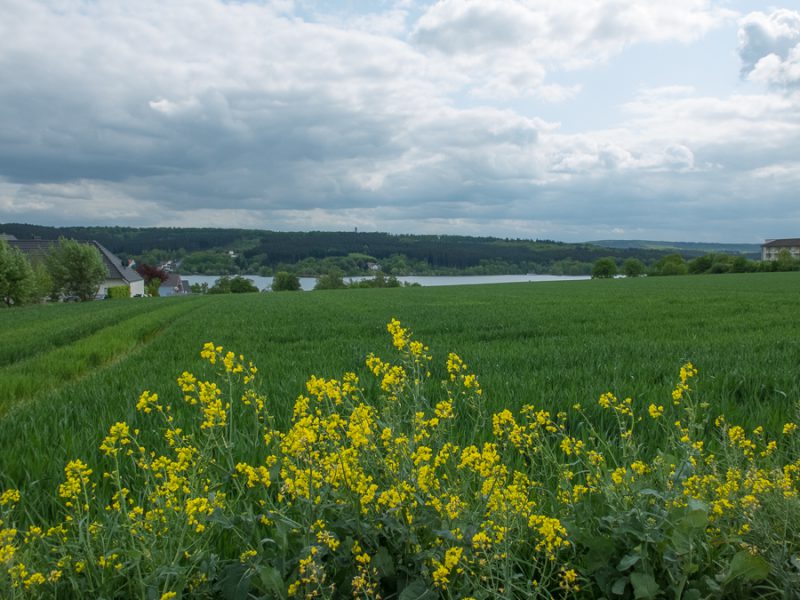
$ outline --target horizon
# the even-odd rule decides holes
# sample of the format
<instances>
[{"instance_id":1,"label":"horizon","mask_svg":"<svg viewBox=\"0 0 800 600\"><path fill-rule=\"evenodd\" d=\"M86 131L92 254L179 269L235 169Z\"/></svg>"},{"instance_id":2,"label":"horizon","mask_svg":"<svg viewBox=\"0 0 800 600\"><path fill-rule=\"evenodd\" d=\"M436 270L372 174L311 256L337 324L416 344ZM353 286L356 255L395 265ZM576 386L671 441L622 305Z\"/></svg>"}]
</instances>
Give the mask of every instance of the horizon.
<instances>
[{"instance_id":1,"label":"horizon","mask_svg":"<svg viewBox=\"0 0 800 600\"><path fill-rule=\"evenodd\" d=\"M150 226L245 228L285 231L360 229L399 234L565 240L704 240L696 243L757 243L800 235L800 24L800 0L781 0L772 6L753 0L645 0L622 7L617 1L545 0L343 0L321 3L304 0L198 0L190 5L142 0L134 9L124 3L77 0L8 0L0 34L0 221L26 221L63 226Z\"/></svg>"},{"instance_id":2,"label":"horizon","mask_svg":"<svg viewBox=\"0 0 800 600\"><path fill-rule=\"evenodd\" d=\"M59 228L116 228L143 229L199 229L222 230L251 231L269 233L308 233L379 234L398 236L413 236L464 237L527 241L534 242L550 242L568 244L588 244L602 242L643 242L661 244L695 244L718 245L759 245L779 239L794 239L792 238L767 238L760 242L725 241L719 242L713 242L701 240L662 240L635 238L603 239L568 241L550 238L532 238L488 235L476 235L453 233L429 233L395 232L376 230L313 229L305 230L280 230L264 228L243 227L187 226L151 226L108 224L86 225L51 225L35 223L25 223L9 222L0 224L0 228L6 226L25 226ZM0 229L0 235L6 233Z\"/></svg>"}]
</instances>

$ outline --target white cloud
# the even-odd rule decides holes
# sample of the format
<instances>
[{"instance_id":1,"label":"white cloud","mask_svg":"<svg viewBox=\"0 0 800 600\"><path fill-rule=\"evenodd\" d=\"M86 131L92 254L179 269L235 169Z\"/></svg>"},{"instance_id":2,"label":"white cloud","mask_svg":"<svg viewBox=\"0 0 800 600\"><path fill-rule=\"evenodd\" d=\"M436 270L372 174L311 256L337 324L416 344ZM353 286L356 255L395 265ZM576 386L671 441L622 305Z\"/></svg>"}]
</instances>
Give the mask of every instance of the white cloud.
<instances>
[{"instance_id":1,"label":"white cloud","mask_svg":"<svg viewBox=\"0 0 800 600\"><path fill-rule=\"evenodd\" d=\"M709 0L678 0L668 3L658 0L627 2L616 0L564 0L557 2L546 0L441 0L430 7L417 22L412 37L418 45L443 55L463 72L471 76L475 92L481 95L536 95L546 97L554 91L545 87L546 74L555 70L583 68L605 62L633 44L672 41L691 43L733 17L734 13L717 7Z\"/></svg>"},{"instance_id":2,"label":"white cloud","mask_svg":"<svg viewBox=\"0 0 800 600\"><path fill-rule=\"evenodd\" d=\"M753 12L741 19L739 31L739 54L742 61L742 74L752 81L784 88L796 87L800 82L800 12L784 9L777 9L768 14L761 12Z\"/></svg>"}]
</instances>

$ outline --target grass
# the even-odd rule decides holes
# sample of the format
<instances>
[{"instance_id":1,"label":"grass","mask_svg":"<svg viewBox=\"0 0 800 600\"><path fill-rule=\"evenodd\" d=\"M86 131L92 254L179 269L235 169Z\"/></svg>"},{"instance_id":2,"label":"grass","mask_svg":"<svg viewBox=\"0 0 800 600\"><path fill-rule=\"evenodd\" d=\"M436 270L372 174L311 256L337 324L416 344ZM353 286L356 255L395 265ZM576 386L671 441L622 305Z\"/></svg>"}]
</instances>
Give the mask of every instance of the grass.
<instances>
[{"instance_id":1,"label":"grass","mask_svg":"<svg viewBox=\"0 0 800 600\"><path fill-rule=\"evenodd\" d=\"M800 585L795 562L800 542L800 473L798 425L800 326L794 317L800 274L725 276L182 298L5 311L0 318L20 351L6 350L0 372L0 564L0 595L78 597L232 597L255 591L270 597L400 597L664 597L779 597ZM398 317L436 358L429 364L398 323L392 325L405 373L368 355L398 360L385 324ZM349 369L360 374L363 393L332 381L303 385L310 375L339 379ZM221 384L220 394L189 376L176 377L186 370ZM245 355L244 373L238 373L228 349ZM249 380L248 358L260 368L254 385ZM198 350L209 340L226 349L203 353Z\"/></svg>"},{"instance_id":2,"label":"grass","mask_svg":"<svg viewBox=\"0 0 800 600\"><path fill-rule=\"evenodd\" d=\"M172 298L40 307L0 312L0 321L26 358L0 366L6 392L0 403L0 474L10 483L44 495L62 475L63 464L72 457L91 455L112 422L128 419L135 422L134 402L143 389L150 389L169 399L179 397L174 381L182 371L200 368L199 348L209 340L245 355L259 366L262 386L283 426L288 423L291 405L310 374L336 378L346 370L361 369L367 352L388 350L384 324L395 316L437 352L456 351L481 378L488 412L530 404L556 410L580 403L592 410L600 394L609 391L645 406L667 400L679 365L691 359L700 370L698 387L714 413L724 413L730 421L763 425L774 433L792 415L800 397L800 322L795 318L800 276L796 272L698 277L325 292ZM469 432L464 437L485 437L489 432ZM14 348L4 344L3 353L14 357ZM598 413L599 426L612 426Z\"/></svg>"}]
</instances>

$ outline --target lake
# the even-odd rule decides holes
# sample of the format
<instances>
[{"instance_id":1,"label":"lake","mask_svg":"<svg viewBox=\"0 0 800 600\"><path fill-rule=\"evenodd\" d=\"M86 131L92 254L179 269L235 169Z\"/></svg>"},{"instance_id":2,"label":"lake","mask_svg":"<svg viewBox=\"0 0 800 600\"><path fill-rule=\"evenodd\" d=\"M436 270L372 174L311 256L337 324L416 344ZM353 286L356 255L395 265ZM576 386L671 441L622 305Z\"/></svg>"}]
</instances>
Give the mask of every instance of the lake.
<instances>
[{"instance_id":1,"label":"lake","mask_svg":"<svg viewBox=\"0 0 800 600\"><path fill-rule=\"evenodd\" d=\"M401 276L396 278L402 283L406 282L410 284L417 283L423 286L445 286L462 285L535 282L566 281L587 280L590 276L562 276L529 274L527 275L487 275L465 276ZM180 277L191 284L198 283L207 283L210 288L220 276L216 275L186 275ZM260 290L271 289L273 277L268 277L253 275L242 276L251 280ZM317 280L312 277L300 277L301 288L305 291L313 290ZM362 277L344 277L345 281L355 281L372 278L368 276Z\"/></svg>"}]
</instances>

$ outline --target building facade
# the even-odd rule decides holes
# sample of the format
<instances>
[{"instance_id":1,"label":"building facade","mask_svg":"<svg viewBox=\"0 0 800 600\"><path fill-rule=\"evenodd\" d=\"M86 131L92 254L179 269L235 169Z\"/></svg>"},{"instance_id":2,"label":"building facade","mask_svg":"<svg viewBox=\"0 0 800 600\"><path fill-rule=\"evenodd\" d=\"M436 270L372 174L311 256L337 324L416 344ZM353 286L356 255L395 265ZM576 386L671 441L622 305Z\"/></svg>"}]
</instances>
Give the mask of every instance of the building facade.
<instances>
[{"instance_id":1,"label":"building facade","mask_svg":"<svg viewBox=\"0 0 800 600\"><path fill-rule=\"evenodd\" d=\"M768 240L761 246L762 250L762 260L767 261L773 261L777 260L781 250L786 249L790 254L792 258L800 258L800 238L789 238L787 239L780 239Z\"/></svg>"}]
</instances>

